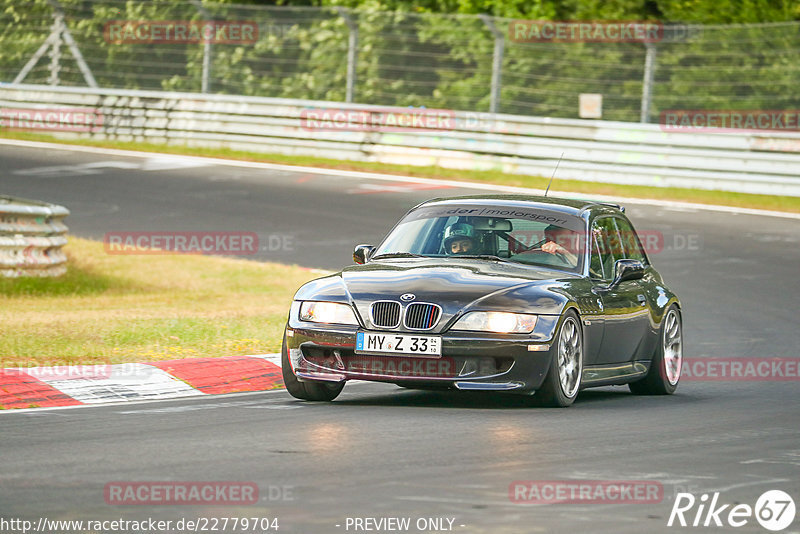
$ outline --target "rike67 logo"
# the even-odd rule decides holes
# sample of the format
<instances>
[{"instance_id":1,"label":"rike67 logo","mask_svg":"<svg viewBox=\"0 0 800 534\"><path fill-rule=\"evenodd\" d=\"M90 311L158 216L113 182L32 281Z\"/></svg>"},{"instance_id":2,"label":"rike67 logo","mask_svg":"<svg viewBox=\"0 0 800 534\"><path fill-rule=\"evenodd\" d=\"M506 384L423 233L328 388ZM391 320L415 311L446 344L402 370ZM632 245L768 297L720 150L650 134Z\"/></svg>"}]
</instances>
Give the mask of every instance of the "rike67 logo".
<instances>
[{"instance_id":1,"label":"rike67 logo","mask_svg":"<svg viewBox=\"0 0 800 534\"><path fill-rule=\"evenodd\" d=\"M796 509L794 501L790 495L780 490L770 490L763 493L757 500L754 507L743 503L734 505L721 503L719 499L720 493L716 492L712 494L704 493L698 499L692 493L682 492L677 494L668 522L666 526L697 527L722 527L727 526L737 528L747 525L754 519L765 529L776 532L786 529L795 519Z\"/></svg>"}]
</instances>

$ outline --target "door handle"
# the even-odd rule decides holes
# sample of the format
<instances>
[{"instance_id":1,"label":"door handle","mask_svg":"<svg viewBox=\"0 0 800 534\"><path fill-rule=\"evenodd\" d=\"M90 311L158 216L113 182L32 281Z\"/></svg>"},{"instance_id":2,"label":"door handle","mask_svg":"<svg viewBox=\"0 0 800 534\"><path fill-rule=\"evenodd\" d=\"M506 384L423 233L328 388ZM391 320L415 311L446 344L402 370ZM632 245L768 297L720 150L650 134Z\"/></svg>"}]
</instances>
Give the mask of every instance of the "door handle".
<instances>
[{"instance_id":1,"label":"door handle","mask_svg":"<svg viewBox=\"0 0 800 534\"><path fill-rule=\"evenodd\" d=\"M646 299L644 295L642 294L638 294L637 296L637 300L638 300L640 305L645 305L646 303Z\"/></svg>"}]
</instances>

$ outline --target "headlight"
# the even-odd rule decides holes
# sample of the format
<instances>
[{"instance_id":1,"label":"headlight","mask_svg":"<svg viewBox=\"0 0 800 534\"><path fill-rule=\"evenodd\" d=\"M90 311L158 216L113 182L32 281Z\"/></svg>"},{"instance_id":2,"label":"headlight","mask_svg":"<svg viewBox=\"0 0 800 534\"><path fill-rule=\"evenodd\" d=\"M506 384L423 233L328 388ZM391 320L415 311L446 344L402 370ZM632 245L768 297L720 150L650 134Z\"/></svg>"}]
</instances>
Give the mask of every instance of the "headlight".
<instances>
[{"instance_id":1,"label":"headlight","mask_svg":"<svg viewBox=\"0 0 800 534\"><path fill-rule=\"evenodd\" d=\"M359 324L353 311L349 305L329 302L303 302L300 308L300 312L299 316L300 320L321 323L357 325Z\"/></svg>"},{"instance_id":2,"label":"headlight","mask_svg":"<svg viewBox=\"0 0 800 534\"><path fill-rule=\"evenodd\" d=\"M451 330L482 331L486 331L502 333L528 333L532 332L536 324L537 316L529 314L522 314L503 312L469 312L456 322Z\"/></svg>"}]
</instances>

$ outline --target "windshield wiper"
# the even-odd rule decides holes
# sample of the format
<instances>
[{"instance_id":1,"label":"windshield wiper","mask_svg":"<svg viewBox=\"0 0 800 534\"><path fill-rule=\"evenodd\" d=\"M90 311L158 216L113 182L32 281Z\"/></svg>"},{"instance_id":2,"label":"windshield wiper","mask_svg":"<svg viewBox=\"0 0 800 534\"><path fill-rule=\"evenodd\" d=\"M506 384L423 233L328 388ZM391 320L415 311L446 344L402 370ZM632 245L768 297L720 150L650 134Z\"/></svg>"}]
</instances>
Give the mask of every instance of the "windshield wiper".
<instances>
[{"instance_id":1,"label":"windshield wiper","mask_svg":"<svg viewBox=\"0 0 800 534\"><path fill-rule=\"evenodd\" d=\"M375 259L394 258L421 258L426 257L421 255L408 252L394 252L392 253L385 253L374 256L369 259L373 260Z\"/></svg>"}]
</instances>

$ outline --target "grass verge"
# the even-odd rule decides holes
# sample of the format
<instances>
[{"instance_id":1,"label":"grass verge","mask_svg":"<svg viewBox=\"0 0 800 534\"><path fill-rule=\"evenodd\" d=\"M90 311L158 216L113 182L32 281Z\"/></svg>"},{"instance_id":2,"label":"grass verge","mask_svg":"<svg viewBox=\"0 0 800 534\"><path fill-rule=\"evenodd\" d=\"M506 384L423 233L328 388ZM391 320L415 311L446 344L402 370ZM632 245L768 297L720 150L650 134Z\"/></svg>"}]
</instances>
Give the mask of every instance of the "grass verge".
<instances>
[{"instance_id":1,"label":"grass verge","mask_svg":"<svg viewBox=\"0 0 800 534\"><path fill-rule=\"evenodd\" d=\"M57 278L36 278L0 279L0 368L42 365L71 365L136 362L195 357L210 357L277 352L280 348L283 328L293 293L301 284L320 275L301 267L208 256L186 255L107 255L100 242L71 237L65 249L69 259L67 275Z\"/></svg>"},{"instance_id":2,"label":"grass verge","mask_svg":"<svg viewBox=\"0 0 800 534\"><path fill-rule=\"evenodd\" d=\"M421 177L545 189L550 178L509 174L498 171L477 171L449 169L431 166L426 167L340 160L307 156L273 154L239 151L222 148L203 148L134 142L84 139L64 140L48 134L13 131L0 132L1 138L51 142L78 145L162 153L203 156L230 159L347 170L352 170ZM800 213L800 197L793 197L773 195L759 195L720 191L711 191L683 188L609 184L571 180L557 180L552 188L554 192L561 190L580 193L605 195L623 198L630 197L688 202Z\"/></svg>"}]
</instances>

